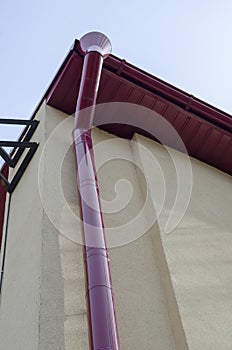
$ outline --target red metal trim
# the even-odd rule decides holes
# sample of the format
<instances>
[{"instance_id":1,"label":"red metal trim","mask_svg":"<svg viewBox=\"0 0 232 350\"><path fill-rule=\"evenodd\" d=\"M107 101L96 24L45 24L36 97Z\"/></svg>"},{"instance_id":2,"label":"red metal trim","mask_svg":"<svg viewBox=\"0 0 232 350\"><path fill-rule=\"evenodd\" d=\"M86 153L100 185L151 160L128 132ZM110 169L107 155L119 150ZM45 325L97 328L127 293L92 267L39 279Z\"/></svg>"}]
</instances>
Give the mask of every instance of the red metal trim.
<instances>
[{"instance_id":1,"label":"red metal trim","mask_svg":"<svg viewBox=\"0 0 232 350\"><path fill-rule=\"evenodd\" d=\"M0 250L1 248L1 247L3 231L4 217L5 211L6 193L7 193L5 185L3 181L1 179L0 181ZM3 176L7 179L8 179L9 170L9 166L6 164L5 163L2 169L3 170L0 170Z\"/></svg>"},{"instance_id":2,"label":"red metal trim","mask_svg":"<svg viewBox=\"0 0 232 350\"><path fill-rule=\"evenodd\" d=\"M104 63L104 68L117 73L120 69L120 76L121 76L151 91L156 93L165 98L183 107L187 106L189 103L189 99L191 99L190 111L199 115L207 120L212 123L232 132L232 120L231 115L197 98L192 95L185 92L165 82L158 78L153 76L134 66L116 57L117 56L110 55Z\"/></svg>"},{"instance_id":3,"label":"red metal trim","mask_svg":"<svg viewBox=\"0 0 232 350\"><path fill-rule=\"evenodd\" d=\"M112 55L104 60L100 88L98 94L98 103L117 102L124 102L135 103L152 109L161 115L176 128L183 140L190 156L200 160L225 172L232 175L232 169L230 159L232 156L232 148L228 149L228 155L225 157L223 145L225 139L228 143L232 135L232 119L230 115L165 82L158 78L151 75ZM73 60L67 65L67 59L62 67L66 66L64 71L61 69L63 76L59 81L59 73L54 80L54 85L58 78L59 82L47 100L48 104L68 114L74 114L78 91L80 84L80 77L83 64L83 51L80 46L80 42L76 40L72 50L72 54ZM107 121L104 125L97 122L99 127L108 132L116 135L120 137L129 139L133 136L134 132L138 132L147 137L151 137L151 135L133 127L133 125L121 128L120 124L108 124ZM210 136L211 147L206 143L201 149L196 146L202 143L203 133L211 126L224 136L218 146ZM149 122L141 116L141 126L145 121L147 129L152 130L155 126L151 121ZM200 131L192 140L196 126L200 121L201 127ZM171 147L176 148L175 141L171 140L167 144ZM189 123L185 124L185 117L189 118ZM176 119L174 117L177 113L181 112Z\"/></svg>"},{"instance_id":4,"label":"red metal trim","mask_svg":"<svg viewBox=\"0 0 232 350\"><path fill-rule=\"evenodd\" d=\"M174 103L184 108L189 105L189 99L191 99L190 111L197 114L217 126L219 126L232 133L232 119L231 115L209 104L174 86L136 67L122 59L119 58L111 54L104 62L103 69L109 70L142 87L165 98ZM77 54L82 57L83 52L80 46L80 42L75 39L72 49L52 83L45 94L46 101L49 101L51 97L51 91L56 83L60 78L60 74L63 73L64 67L67 67L67 62L70 54Z\"/></svg>"},{"instance_id":5,"label":"red metal trim","mask_svg":"<svg viewBox=\"0 0 232 350\"><path fill-rule=\"evenodd\" d=\"M73 135L75 152L77 167L77 175L81 213L84 250L84 258L86 282L86 292L89 328L90 348L94 350L120 350L119 344L112 288L112 287L107 247L106 246L103 219L101 209L95 166L90 129L92 125L99 83L103 61L103 57L108 55L109 45L106 47L102 45L103 41L109 44L109 40L102 34L98 33L89 33L81 39L80 44L84 43L82 47L85 53L82 75L76 110ZM91 45L86 45L86 39L90 39Z\"/></svg>"},{"instance_id":6,"label":"red metal trim","mask_svg":"<svg viewBox=\"0 0 232 350\"><path fill-rule=\"evenodd\" d=\"M49 90L46 95L47 95L46 99L49 100L50 97L53 93L57 87L59 83L62 79L64 74L73 58L73 56L72 55L68 55L67 59L64 61L66 62L63 68L63 65L59 71L58 77L52 84Z\"/></svg>"}]
</instances>

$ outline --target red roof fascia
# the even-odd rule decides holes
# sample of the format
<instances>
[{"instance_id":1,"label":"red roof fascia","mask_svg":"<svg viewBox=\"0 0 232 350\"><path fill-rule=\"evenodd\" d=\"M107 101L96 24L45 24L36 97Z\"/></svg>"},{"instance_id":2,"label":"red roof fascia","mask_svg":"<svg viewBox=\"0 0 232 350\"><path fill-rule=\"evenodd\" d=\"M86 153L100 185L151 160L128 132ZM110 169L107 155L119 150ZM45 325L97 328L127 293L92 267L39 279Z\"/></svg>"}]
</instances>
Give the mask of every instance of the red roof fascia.
<instances>
[{"instance_id":1,"label":"red roof fascia","mask_svg":"<svg viewBox=\"0 0 232 350\"><path fill-rule=\"evenodd\" d=\"M200 100L192 95L185 92L175 87L170 84L165 82L160 79L149 74L140 69L135 67L124 60L122 60L112 55L111 54L105 62L104 67L115 73L119 72L120 76L121 76L131 81L152 92L154 92L191 112L196 113L210 122L214 124L222 127L231 132L232 132L232 118L229 114L224 112L217 108L212 106L209 104Z\"/></svg>"},{"instance_id":2,"label":"red roof fascia","mask_svg":"<svg viewBox=\"0 0 232 350\"><path fill-rule=\"evenodd\" d=\"M187 110L197 114L208 121L232 133L232 116L229 114L207 103L160 79L136 67L122 59L119 58L111 54L104 62L104 68L142 87L167 99L181 107ZM61 80L63 75L68 67L70 62L76 53L80 58L83 56L79 47L79 41L76 39L72 48L45 95L46 99L49 103L53 93Z\"/></svg>"},{"instance_id":3,"label":"red roof fascia","mask_svg":"<svg viewBox=\"0 0 232 350\"><path fill-rule=\"evenodd\" d=\"M190 156L194 157L232 175L232 118L229 114L224 112L165 82L111 54L104 62L102 74L99 89L97 103L118 102L125 102L138 104L151 109L158 113L162 116L175 128L185 144ZM76 40L73 47L45 95L47 104L64 112L71 115L75 112L76 102L79 88L83 62L83 58L79 46L79 41ZM96 115L96 123L103 129L118 136L130 139L136 131L144 136L152 137L152 133L146 134L143 130L137 129L132 125L123 126L116 124L103 123L103 125L98 123L98 116ZM171 139L166 141L168 146L178 149L174 140ZM149 130L154 131L155 126L153 122L147 120Z\"/></svg>"}]
</instances>

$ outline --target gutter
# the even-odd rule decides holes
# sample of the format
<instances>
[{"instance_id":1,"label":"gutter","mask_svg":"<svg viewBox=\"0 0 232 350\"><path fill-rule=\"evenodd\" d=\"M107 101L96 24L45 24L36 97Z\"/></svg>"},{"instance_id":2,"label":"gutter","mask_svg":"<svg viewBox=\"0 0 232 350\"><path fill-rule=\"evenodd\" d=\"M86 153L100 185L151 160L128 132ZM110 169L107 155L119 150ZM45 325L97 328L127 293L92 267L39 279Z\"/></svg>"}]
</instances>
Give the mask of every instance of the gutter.
<instances>
[{"instance_id":1,"label":"gutter","mask_svg":"<svg viewBox=\"0 0 232 350\"><path fill-rule=\"evenodd\" d=\"M128 63L123 59L121 59L111 54L104 64L104 68L146 89L147 90L157 94L162 97L176 104L190 112L197 115L210 122L232 133L232 116L229 114L205 102L162 80Z\"/></svg>"},{"instance_id":2,"label":"gutter","mask_svg":"<svg viewBox=\"0 0 232 350\"><path fill-rule=\"evenodd\" d=\"M120 350L118 336L110 270L107 247L106 244L103 219L100 202L98 184L96 173L91 133L100 78L104 59L111 53L111 44L108 38L103 34L96 32L92 32L83 36L80 40L80 45L84 58L81 80L74 121L73 139L77 168L77 181L79 193L80 211L82 222L83 249L86 284L86 293L90 346L90 350Z\"/></svg>"},{"instance_id":3,"label":"gutter","mask_svg":"<svg viewBox=\"0 0 232 350\"><path fill-rule=\"evenodd\" d=\"M230 133L232 132L232 118L231 114L225 112L180 89L172 85L153 75L148 73L137 67L114 55L110 54L104 62L103 70L109 71L145 89L162 97L184 109L187 111L192 113ZM80 42L76 39L69 53L55 77L46 92L44 96L48 104L50 104L50 100L61 78L62 73L68 69L70 58L76 55L83 57L83 53L80 48ZM73 110L63 110L65 113L72 114ZM57 108L56 106L51 103L53 107Z\"/></svg>"}]
</instances>

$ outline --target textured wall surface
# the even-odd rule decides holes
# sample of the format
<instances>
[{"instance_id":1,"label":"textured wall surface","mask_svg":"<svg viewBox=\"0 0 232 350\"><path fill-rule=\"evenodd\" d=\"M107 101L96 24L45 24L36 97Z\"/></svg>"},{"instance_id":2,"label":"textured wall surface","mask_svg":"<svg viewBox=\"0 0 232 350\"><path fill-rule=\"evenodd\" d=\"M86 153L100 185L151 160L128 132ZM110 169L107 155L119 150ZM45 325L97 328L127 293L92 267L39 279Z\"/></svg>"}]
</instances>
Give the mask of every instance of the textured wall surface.
<instances>
[{"instance_id":1,"label":"textured wall surface","mask_svg":"<svg viewBox=\"0 0 232 350\"><path fill-rule=\"evenodd\" d=\"M231 278L232 268L231 177L194 159L189 163L189 158L177 152L171 156L167 149L155 142L135 134L132 141L121 140L98 129L93 129L94 149L108 244L121 348L135 350L140 349L173 350L230 349L232 341L231 327L232 323ZM65 350L88 349L88 338L83 265L75 163L72 145L73 118L43 104L35 118L41 121L32 139L41 144L12 196L5 274L0 315L0 348L6 350ZM166 229L178 191L181 204L174 210L174 218L184 216L167 234ZM187 162L191 167L192 178L183 176ZM193 187L186 205L188 183Z\"/></svg>"},{"instance_id":2,"label":"textured wall surface","mask_svg":"<svg viewBox=\"0 0 232 350\"><path fill-rule=\"evenodd\" d=\"M136 140L148 150L158 159L164 178L166 186L166 194L164 203L158 219L162 242L174 292L189 348L194 350L203 349L230 349L232 342L232 334L230 330L232 323L232 301L231 297L232 287L231 277L232 269L232 223L231 219L232 211L231 201L232 195L232 178L228 175L195 159L191 159L192 175L192 190L190 200L182 219L172 232L165 234L165 226L176 196L176 191L182 192L183 200L186 195L183 182L177 185L176 170L170 157L162 146L142 137L137 135ZM155 176L155 171L151 175L151 165L143 161L145 157L141 157L145 175L148 180L150 191L152 195L162 184L159 175ZM186 162L186 156L180 155L178 168L183 173ZM159 204L153 194L152 199L155 207ZM190 179L185 179L186 184Z\"/></svg>"}]
</instances>

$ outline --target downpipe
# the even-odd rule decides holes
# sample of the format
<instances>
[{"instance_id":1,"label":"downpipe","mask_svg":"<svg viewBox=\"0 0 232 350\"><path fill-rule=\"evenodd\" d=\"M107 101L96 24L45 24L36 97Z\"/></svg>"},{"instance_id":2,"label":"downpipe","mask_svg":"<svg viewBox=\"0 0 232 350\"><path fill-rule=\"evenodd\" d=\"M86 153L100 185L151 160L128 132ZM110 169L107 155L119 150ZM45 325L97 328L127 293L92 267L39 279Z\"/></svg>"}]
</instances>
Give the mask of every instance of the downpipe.
<instances>
[{"instance_id":1,"label":"downpipe","mask_svg":"<svg viewBox=\"0 0 232 350\"><path fill-rule=\"evenodd\" d=\"M104 59L111 53L111 44L108 38L104 34L97 32L92 32L83 36L80 40L80 48L84 56L83 66L80 86L74 121L73 139L77 170L77 182L79 195L80 211L82 222L83 250L86 284L86 293L90 346L90 350L120 350L115 311L110 270L108 254L105 237L103 217L101 210L98 182L96 175L94 156L91 135L91 129L93 122L96 102L101 73Z\"/></svg>"}]
</instances>

